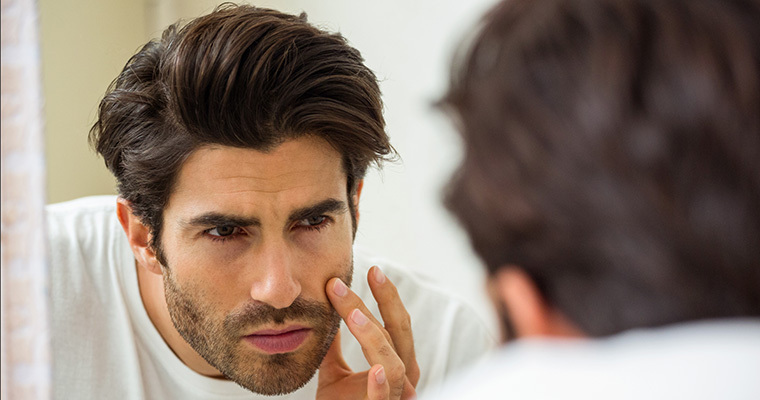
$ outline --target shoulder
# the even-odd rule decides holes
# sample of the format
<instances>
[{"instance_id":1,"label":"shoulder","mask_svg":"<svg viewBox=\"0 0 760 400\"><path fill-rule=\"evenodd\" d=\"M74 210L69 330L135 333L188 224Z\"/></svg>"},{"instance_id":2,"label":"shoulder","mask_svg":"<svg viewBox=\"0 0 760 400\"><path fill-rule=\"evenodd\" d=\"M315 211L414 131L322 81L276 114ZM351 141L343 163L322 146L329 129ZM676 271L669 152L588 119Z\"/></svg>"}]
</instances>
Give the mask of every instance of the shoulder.
<instances>
[{"instance_id":1,"label":"shoulder","mask_svg":"<svg viewBox=\"0 0 760 400\"><path fill-rule=\"evenodd\" d=\"M102 271L103 263L113 260L119 260L125 239L116 215L116 196L94 196L48 205L45 212L49 255L50 262L53 278L59 279L64 270L72 271L84 268L90 268L96 271Z\"/></svg>"},{"instance_id":2,"label":"shoulder","mask_svg":"<svg viewBox=\"0 0 760 400\"><path fill-rule=\"evenodd\" d=\"M440 400L465 398L494 399L504 398L506 394L515 399L549 399L553 398L576 399L668 399L675 398L708 399L716 398L753 399L760 398L760 383L757 379L757 373L760 369L760 320L736 320L689 323L665 327L629 331L604 339L579 340L539 339L521 340L506 346L477 366L453 378L443 386L423 394L422 399Z\"/></svg>"},{"instance_id":3,"label":"shoulder","mask_svg":"<svg viewBox=\"0 0 760 400\"><path fill-rule=\"evenodd\" d=\"M85 232L103 226L116 219L116 196L92 196L48 205L45 210L46 220L49 234L53 236L67 232Z\"/></svg>"},{"instance_id":4,"label":"shoulder","mask_svg":"<svg viewBox=\"0 0 760 400\"><path fill-rule=\"evenodd\" d=\"M402 300L409 310L434 305L433 309L454 312L471 309L469 305L461 298L445 290L432 279L417 273L411 269L396 262L375 254L359 245L354 247L354 266L356 279L366 280L367 273L372 266L378 266L396 287ZM366 287L366 281L358 284Z\"/></svg>"},{"instance_id":5,"label":"shoulder","mask_svg":"<svg viewBox=\"0 0 760 400\"><path fill-rule=\"evenodd\" d=\"M437 383L453 371L473 362L494 346L496 342L487 325L469 303L460 297L447 291L433 280L417 273L397 263L373 254L365 249L357 246L354 252L355 280L354 289L368 306L375 304L366 282L368 269L375 265L380 267L397 288L401 299L410 316L415 340L415 347L421 370L425 371L420 382L421 387ZM376 313L375 307L369 307L371 312Z\"/></svg>"},{"instance_id":6,"label":"shoulder","mask_svg":"<svg viewBox=\"0 0 760 400\"><path fill-rule=\"evenodd\" d=\"M68 201L46 205L45 209L48 215L61 216L67 215L71 216L78 215L84 215L101 212L115 212L116 208L117 197L113 195L104 195L100 196L94 196L84 197Z\"/></svg>"}]
</instances>

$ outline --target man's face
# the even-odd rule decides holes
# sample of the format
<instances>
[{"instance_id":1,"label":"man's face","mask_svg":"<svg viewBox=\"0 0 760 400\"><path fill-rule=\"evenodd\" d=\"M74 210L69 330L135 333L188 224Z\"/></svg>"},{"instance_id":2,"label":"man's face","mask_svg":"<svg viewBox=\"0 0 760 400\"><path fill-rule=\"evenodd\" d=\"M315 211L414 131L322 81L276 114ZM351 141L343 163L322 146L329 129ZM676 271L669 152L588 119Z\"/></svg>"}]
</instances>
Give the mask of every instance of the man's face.
<instances>
[{"instance_id":1,"label":"man's face","mask_svg":"<svg viewBox=\"0 0 760 400\"><path fill-rule=\"evenodd\" d=\"M320 364L339 326L340 319L325 297L324 286L329 278L337 276L347 282L351 282L353 233L346 186L347 180L339 153L321 138L304 137L286 142L269 152L220 146L205 146L194 152L183 165L165 211L161 250L166 260L163 273L167 304L175 327L186 341L208 362L229 378L252 391L269 395L292 392L309 381Z\"/></svg>"}]
</instances>

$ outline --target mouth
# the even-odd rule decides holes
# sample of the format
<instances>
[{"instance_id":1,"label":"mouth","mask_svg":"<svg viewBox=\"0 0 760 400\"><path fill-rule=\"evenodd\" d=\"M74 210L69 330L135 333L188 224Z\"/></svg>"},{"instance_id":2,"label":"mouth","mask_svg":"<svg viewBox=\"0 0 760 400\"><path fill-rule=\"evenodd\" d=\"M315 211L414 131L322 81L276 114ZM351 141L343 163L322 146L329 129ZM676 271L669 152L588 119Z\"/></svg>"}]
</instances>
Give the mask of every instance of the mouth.
<instances>
[{"instance_id":1,"label":"mouth","mask_svg":"<svg viewBox=\"0 0 760 400\"><path fill-rule=\"evenodd\" d=\"M270 354L287 353L297 350L306 340L311 332L310 328L299 326L293 326L283 329L268 329L258 331L244 337L246 341L265 353Z\"/></svg>"}]
</instances>

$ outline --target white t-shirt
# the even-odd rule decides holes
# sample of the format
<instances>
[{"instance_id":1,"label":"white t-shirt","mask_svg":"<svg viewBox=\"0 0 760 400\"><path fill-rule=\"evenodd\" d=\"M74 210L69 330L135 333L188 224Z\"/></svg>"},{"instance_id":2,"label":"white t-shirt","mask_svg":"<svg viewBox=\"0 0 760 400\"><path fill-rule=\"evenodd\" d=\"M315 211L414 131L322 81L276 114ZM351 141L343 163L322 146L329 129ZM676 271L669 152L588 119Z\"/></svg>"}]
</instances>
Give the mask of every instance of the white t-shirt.
<instances>
[{"instance_id":1,"label":"white t-shirt","mask_svg":"<svg viewBox=\"0 0 760 400\"><path fill-rule=\"evenodd\" d=\"M150 320L140 298L134 257L115 213L115 196L98 196L47 206L47 222L50 252L50 289L52 318L53 372L53 392L56 399L307 399L315 399L317 375L304 388L285 396L261 396L248 391L230 381L206 377L196 373L181 362L164 341ZM412 319L416 353L421 371L418 390L439 382L453 370L474 361L495 343L484 324L465 304L385 260L374 258L361 249L354 248L354 289L378 318L379 313L366 281L367 270L373 265L379 265L396 286ZM369 368L357 342L343 324L341 328L343 355L355 372Z\"/></svg>"},{"instance_id":2,"label":"white t-shirt","mask_svg":"<svg viewBox=\"0 0 760 400\"><path fill-rule=\"evenodd\" d=\"M760 400L760 319L744 319L689 323L655 329L630 331L606 339L590 340L521 340L507 346L469 371L458 374L442 387L421 394L421 400L501 399L626 400L677 399Z\"/></svg>"}]
</instances>

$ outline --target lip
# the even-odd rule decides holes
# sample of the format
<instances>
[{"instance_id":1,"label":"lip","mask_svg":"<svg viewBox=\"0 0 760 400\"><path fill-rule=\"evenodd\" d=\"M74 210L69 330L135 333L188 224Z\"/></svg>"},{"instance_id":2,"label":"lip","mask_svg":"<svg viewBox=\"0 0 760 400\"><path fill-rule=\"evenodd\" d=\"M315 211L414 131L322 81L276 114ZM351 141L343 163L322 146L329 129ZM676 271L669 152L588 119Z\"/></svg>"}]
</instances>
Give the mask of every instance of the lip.
<instances>
[{"instance_id":1,"label":"lip","mask_svg":"<svg viewBox=\"0 0 760 400\"><path fill-rule=\"evenodd\" d=\"M245 336L244 339L258 349L268 354L288 353L297 350L306 340L311 332L311 329L303 326L293 326L282 329L266 329L257 331L252 334Z\"/></svg>"}]
</instances>

